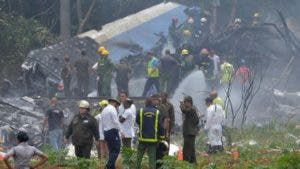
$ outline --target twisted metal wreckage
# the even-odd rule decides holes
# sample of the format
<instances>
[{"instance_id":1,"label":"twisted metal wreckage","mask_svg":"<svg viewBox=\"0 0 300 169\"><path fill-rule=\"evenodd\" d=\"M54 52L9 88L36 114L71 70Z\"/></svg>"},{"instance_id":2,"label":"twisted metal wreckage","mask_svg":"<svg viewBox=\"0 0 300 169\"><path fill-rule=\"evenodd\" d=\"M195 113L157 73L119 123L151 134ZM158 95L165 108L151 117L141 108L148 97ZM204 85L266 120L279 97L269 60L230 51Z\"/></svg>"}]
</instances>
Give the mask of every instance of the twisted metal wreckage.
<instances>
[{"instance_id":1,"label":"twisted metal wreckage","mask_svg":"<svg viewBox=\"0 0 300 169\"><path fill-rule=\"evenodd\" d=\"M24 71L23 74L24 88L20 91L27 91L23 94L34 97L0 98L0 114L1 118L0 123L0 132L3 144L7 146L14 144L12 133L21 130L26 130L34 139L30 141L37 146L42 145L46 140L43 124L44 113L48 104L48 99L39 96L49 96L49 93L56 92L57 86L61 81L60 74L60 69L63 64L63 55L68 52L71 56L71 63L80 57L80 51L84 49L87 53L91 62L96 62L98 57L97 51L99 44L89 37L82 38L76 37L69 40L39 50L35 50L29 53L22 66ZM276 80L276 84L286 81L288 77L292 78L295 74L287 76L291 69L296 69L291 62L296 59L299 64L300 44L298 40L290 30L282 14L278 11L280 23L262 23L256 26L242 26L236 29L229 29L214 36L209 35L209 42L205 41L199 47L212 46L218 51L222 51L222 54L230 57L237 63L239 58L247 56L253 65L262 64L266 68L270 66L270 60L276 60L275 64L280 64L283 69L276 70L273 75L280 71L281 76ZM117 42L120 48L127 48L135 54L125 57L136 72L143 69L141 65L145 65L143 48L137 44L124 44L121 42ZM65 113L66 125L73 115L76 110L71 110L72 107L76 108L76 99L71 99L65 98L60 105ZM97 99L90 100L95 103ZM76 86L75 81L72 85ZM96 77L90 79L96 80Z\"/></svg>"}]
</instances>

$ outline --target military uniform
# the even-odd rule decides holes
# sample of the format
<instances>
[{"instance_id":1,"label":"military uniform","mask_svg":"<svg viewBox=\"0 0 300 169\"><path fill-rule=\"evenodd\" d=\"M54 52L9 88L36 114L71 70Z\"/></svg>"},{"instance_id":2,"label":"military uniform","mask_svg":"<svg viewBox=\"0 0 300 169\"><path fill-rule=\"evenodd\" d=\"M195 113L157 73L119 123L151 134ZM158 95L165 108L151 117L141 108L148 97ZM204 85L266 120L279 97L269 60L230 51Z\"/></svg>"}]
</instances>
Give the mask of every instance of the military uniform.
<instances>
[{"instance_id":1,"label":"military uniform","mask_svg":"<svg viewBox=\"0 0 300 169\"><path fill-rule=\"evenodd\" d=\"M160 62L161 78L161 90L168 93L174 92L174 91L178 84L179 78L179 64L176 59L168 55L166 55L160 59L161 64Z\"/></svg>"},{"instance_id":2,"label":"military uniform","mask_svg":"<svg viewBox=\"0 0 300 169\"><path fill-rule=\"evenodd\" d=\"M159 140L164 138L164 134L163 129L161 122L161 116L160 111L155 108L157 107L151 106L147 106L147 107L140 109L136 117L136 122L139 126L139 140L137 156L137 162L136 169L141 169L141 164L143 156L146 150L147 150L148 155L149 159L149 168L151 169L155 169L156 167L156 162L157 144Z\"/></svg>"},{"instance_id":3,"label":"military uniform","mask_svg":"<svg viewBox=\"0 0 300 169\"><path fill-rule=\"evenodd\" d=\"M75 66L77 71L77 81L78 89L79 91L81 96L86 96L88 92L89 82L89 61L85 58L81 58L75 62Z\"/></svg>"},{"instance_id":4,"label":"military uniform","mask_svg":"<svg viewBox=\"0 0 300 169\"><path fill-rule=\"evenodd\" d=\"M169 145L170 143L170 133L171 131L174 127L175 123L175 119L174 106L168 101L164 103L161 103L158 107L159 111L160 110L162 118L163 127L165 130L165 137Z\"/></svg>"},{"instance_id":5,"label":"military uniform","mask_svg":"<svg viewBox=\"0 0 300 169\"><path fill-rule=\"evenodd\" d=\"M99 140L99 132L98 127L97 120L88 113L86 113L83 117L79 114L75 115L68 128L66 135L66 139L68 139L72 134L72 143L75 147L75 153L77 157L90 158L90 155L91 149L93 145L93 138L94 136L95 140Z\"/></svg>"},{"instance_id":6,"label":"military uniform","mask_svg":"<svg viewBox=\"0 0 300 169\"><path fill-rule=\"evenodd\" d=\"M70 88L71 76L72 72L70 71L72 70L71 65L69 62L65 62L67 63L64 63L61 74L61 78L63 79L64 87L65 96L70 96L71 94Z\"/></svg>"},{"instance_id":7,"label":"military uniform","mask_svg":"<svg viewBox=\"0 0 300 169\"><path fill-rule=\"evenodd\" d=\"M195 141L195 138L198 131L198 128L199 118L197 114L197 109L193 106L192 108L188 108L183 105L180 106L180 107L183 114L183 135L184 139L183 152L183 159L191 163L196 163Z\"/></svg>"},{"instance_id":8,"label":"military uniform","mask_svg":"<svg viewBox=\"0 0 300 169\"><path fill-rule=\"evenodd\" d=\"M128 92L129 74L131 73L131 69L129 65L125 63L121 63L116 66L116 82L118 90L118 93L122 92L120 91L124 91Z\"/></svg>"},{"instance_id":9,"label":"military uniform","mask_svg":"<svg viewBox=\"0 0 300 169\"><path fill-rule=\"evenodd\" d=\"M115 68L113 63L106 57L101 57L98 62L98 65L97 74L99 78L98 83L98 96L106 96L110 97L111 95L111 86L112 74Z\"/></svg>"}]
</instances>

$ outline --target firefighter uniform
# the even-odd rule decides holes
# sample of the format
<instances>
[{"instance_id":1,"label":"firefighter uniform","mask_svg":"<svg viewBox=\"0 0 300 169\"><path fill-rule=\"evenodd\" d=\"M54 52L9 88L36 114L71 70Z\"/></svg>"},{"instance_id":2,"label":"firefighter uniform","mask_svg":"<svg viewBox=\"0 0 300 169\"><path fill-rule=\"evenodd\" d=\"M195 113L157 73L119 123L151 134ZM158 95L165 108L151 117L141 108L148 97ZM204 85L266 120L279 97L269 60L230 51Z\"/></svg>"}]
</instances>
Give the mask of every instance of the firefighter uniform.
<instances>
[{"instance_id":1,"label":"firefighter uniform","mask_svg":"<svg viewBox=\"0 0 300 169\"><path fill-rule=\"evenodd\" d=\"M157 110L155 106L150 105L143 108L141 108L136 117L136 122L139 126L139 142L137 156L137 162L136 169L141 169L141 164L143 156L146 150L147 150L148 155L149 159L149 168L151 169L155 169L156 167L156 156L157 144L160 139L163 139L164 132L163 129L161 122L161 116L159 110Z\"/></svg>"},{"instance_id":2,"label":"firefighter uniform","mask_svg":"<svg viewBox=\"0 0 300 169\"><path fill-rule=\"evenodd\" d=\"M105 96L110 97L111 95L111 85L112 75L115 68L114 65L108 57L101 57L98 62L98 65L97 74L99 78L98 83L98 96Z\"/></svg>"}]
</instances>

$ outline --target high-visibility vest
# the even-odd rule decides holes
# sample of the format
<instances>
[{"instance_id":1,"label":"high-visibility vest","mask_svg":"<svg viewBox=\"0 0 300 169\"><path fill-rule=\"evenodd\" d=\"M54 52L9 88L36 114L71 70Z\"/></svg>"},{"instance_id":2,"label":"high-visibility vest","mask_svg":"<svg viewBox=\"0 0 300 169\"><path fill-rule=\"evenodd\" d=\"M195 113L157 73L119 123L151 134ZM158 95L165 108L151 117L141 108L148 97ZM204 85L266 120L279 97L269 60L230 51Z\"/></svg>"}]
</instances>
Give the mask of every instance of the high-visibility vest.
<instances>
[{"instance_id":1,"label":"high-visibility vest","mask_svg":"<svg viewBox=\"0 0 300 169\"><path fill-rule=\"evenodd\" d=\"M221 83L228 83L231 79L233 75L234 70L233 65L229 64L231 63L226 62L222 64L221 67L222 75L221 79Z\"/></svg>"},{"instance_id":2,"label":"high-visibility vest","mask_svg":"<svg viewBox=\"0 0 300 169\"><path fill-rule=\"evenodd\" d=\"M149 61L147 69L148 76L151 77L159 77L159 71L158 67L154 68L153 64L155 63L153 62L158 62L158 59L154 57L150 60L152 61Z\"/></svg>"},{"instance_id":3,"label":"high-visibility vest","mask_svg":"<svg viewBox=\"0 0 300 169\"><path fill-rule=\"evenodd\" d=\"M159 110L158 110L155 112L144 112L143 108L142 110L141 108L139 114L140 118L139 116L140 123L139 126L140 124L139 133L139 141L145 142L149 142L153 143L158 142L158 129L159 125L158 127L159 119ZM153 114L151 115L155 114L155 119L154 124L149 124L152 126L154 125L154 134L152 138L145 138L143 134L144 120L144 116L147 116L148 113L148 115Z\"/></svg>"}]
</instances>

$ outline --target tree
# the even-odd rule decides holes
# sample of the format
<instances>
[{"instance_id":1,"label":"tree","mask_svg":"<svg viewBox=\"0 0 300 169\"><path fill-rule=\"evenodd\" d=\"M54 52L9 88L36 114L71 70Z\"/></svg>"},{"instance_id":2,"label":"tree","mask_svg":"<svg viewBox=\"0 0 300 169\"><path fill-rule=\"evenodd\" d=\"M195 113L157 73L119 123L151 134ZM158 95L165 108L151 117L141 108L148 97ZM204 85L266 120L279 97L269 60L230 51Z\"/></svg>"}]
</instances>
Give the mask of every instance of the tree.
<instances>
[{"instance_id":1,"label":"tree","mask_svg":"<svg viewBox=\"0 0 300 169\"><path fill-rule=\"evenodd\" d=\"M70 16L71 12L70 7L70 0L60 0L60 33L61 39L65 40L69 38L70 38L71 34L71 29L70 31L71 24L71 20Z\"/></svg>"},{"instance_id":2,"label":"tree","mask_svg":"<svg viewBox=\"0 0 300 169\"><path fill-rule=\"evenodd\" d=\"M83 19L82 16L82 11L81 0L77 0L77 13L79 25L77 33L78 34L82 32L86 23L90 17L93 9L94 8L96 4L96 0L93 0L90 5L87 12L86 13Z\"/></svg>"}]
</instances>

